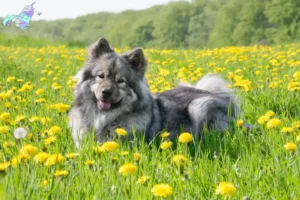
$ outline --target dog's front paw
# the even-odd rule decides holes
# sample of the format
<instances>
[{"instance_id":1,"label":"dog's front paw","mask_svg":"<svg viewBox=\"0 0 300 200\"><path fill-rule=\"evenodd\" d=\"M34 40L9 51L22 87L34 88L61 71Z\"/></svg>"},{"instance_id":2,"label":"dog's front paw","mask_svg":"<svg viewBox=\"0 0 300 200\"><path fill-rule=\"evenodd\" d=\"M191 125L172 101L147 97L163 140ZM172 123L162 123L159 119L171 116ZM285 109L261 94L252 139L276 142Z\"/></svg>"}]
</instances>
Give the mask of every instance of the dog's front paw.
<instances>
[{"instance_id":1,"label":"dog's front paw","mask_svg":"<svg viewBox=\"0 0 300 200\"><path fill-rule=\"evenodd\" d=\"M115 126L111 126L105 129L98 134L96 134L96 138L98 143L103 143L107 141L112 141L116 139L123 139L127 138L130 134L126 128L124 127L126 126L117 125L113 125Z\"/></svg>"},{"instance_id":2,"label":"dog's front paw","mask_svg":"<svg viewBox=\"0 0 300 200\"><path fill-rule=\"evenodd\" d=\"M116 137L116 135L114 131L115 128L114 127L110 127L108 128L107 128L103 130L99 133L96 133L96 139L98 144L104 143L105 142L114 140Z\"/></svg>"}]
</instances>

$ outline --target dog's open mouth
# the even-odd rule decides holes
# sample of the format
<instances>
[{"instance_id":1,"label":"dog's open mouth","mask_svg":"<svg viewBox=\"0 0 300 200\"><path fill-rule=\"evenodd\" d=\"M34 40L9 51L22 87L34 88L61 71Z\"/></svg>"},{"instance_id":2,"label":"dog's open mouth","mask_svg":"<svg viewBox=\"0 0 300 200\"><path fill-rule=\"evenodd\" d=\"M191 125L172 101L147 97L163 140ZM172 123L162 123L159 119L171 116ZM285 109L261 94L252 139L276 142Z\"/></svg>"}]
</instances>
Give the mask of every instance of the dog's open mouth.
<instances>
[{"instance_id":1,"label":"dog's open mouth","mask_svg":"<svg viewBox=\"0 0 300 200\"><path fill-rule=\"evenodd\" d=\"M98 104L99 108L106 110L109 110L111 107L112 103L109 102L105 100L98 100Z\"/></svg>"},{"instance_id":2,"label":"dog's open mouth","mask_svg":"<svg viewBox=\"0 0 300 200\"><path fill-rule=\"evenodd\" d=\"M120 105L122 100L119 101L115 103L113 103L107 100L105 100L101 99L103 100L99 100L97 101L98 107L99 109L103 110L107 110L107 111L115 108L119 106Z\"/></svg>"}]
</instances>

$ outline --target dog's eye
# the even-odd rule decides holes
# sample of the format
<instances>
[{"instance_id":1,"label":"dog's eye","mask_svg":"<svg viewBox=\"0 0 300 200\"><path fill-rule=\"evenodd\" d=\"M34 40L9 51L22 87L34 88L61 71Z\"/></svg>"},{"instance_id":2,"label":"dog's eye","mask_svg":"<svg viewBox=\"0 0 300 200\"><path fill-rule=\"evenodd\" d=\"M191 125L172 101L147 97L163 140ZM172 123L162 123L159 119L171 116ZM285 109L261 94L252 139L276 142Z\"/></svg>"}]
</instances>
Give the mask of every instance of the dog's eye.
<instances>
[{"instance_id":1,"label":"dog's eye","mask_svg":"<svg viewBox=\"0 0 300 200\"><path fill-rule=\"evenodd\" d=\"M99 78L103 79L104 78L104 74L102 74L98 75Z\"/></svg>"},{"instance_id":2,"label":"dog's eye","mask_svg":"<svg viewBox=\"0 0 300 200\"><path fill-rule=\"evenodd\" d=\"M120 79L116 82L121 83L125 82L124 79Z\"/></svg>"}]
</instances>

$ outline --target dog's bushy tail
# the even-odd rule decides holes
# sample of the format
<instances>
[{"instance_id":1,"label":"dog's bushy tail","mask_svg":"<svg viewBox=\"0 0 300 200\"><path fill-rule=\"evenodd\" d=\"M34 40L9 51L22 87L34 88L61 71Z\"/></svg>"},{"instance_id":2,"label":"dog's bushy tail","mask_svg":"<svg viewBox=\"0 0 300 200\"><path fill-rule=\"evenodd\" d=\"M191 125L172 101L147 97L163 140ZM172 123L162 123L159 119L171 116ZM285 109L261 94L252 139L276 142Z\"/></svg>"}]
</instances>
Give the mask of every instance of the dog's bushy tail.
<instances>
[{"instance_id":1,"label":"dog's bushy tail","mask_svg":"<svg viewBox=\"0 0 300 200\"><path fill-rule=\"evenodd\" d=\"M236 116L239 111L238 103L238 99L234 93L234 90L228 86L230 86L230 84L229 83L220 77L216 75L212 74L214 75L206 75L199 80L195 86L198 89L208 91L216 96L220 98L229 100L233 116Z\"/></svg>"},{"instance_id":2,"label":"dog's bushy tail","mask_svg":"<svg viewBox=\"0 0 300 200\"><path fill-rule=\"evenodd\" d=\"M202 90L208 91L220 97L226 98L235 99L235 96L233 91L234 90L229 87L229 83L223 79L216 75L206 75L200 79L197 83L195 87Z\"/></svg>"}]
</instances>

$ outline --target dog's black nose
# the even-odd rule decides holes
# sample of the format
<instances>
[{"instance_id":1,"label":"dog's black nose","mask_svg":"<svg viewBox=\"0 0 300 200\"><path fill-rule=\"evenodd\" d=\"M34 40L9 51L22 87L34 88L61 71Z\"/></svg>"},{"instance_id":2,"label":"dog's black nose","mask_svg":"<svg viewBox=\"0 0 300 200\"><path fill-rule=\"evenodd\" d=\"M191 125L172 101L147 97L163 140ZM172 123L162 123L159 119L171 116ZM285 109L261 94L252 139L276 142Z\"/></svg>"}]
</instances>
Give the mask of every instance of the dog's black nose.
<instances>
[{"instance_id":1,"label":"dog's black nose","mask_svg":"<svg viewBox=\"0 0 300 200\"><path fill-rule=\"evenodd\" d=\"M105 98L109 97L112 93L112 92L111 88L105 88L102 90L102 94L104 98Z\"/></svg>"}]
</instances>

